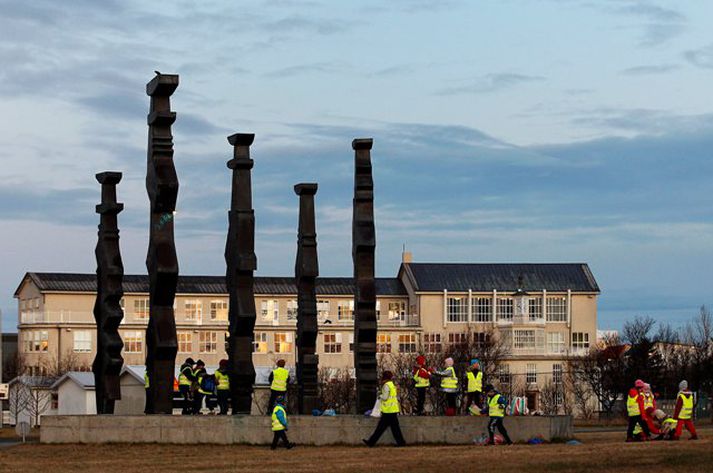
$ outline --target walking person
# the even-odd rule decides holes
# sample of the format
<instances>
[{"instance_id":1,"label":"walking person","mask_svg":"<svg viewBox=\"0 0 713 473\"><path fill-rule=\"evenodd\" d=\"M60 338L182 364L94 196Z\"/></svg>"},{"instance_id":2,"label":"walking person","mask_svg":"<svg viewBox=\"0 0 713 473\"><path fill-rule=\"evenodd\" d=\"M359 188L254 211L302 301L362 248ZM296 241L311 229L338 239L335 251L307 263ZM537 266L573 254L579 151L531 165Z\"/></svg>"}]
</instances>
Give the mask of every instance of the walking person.
<instances>
[{"instance_id":1,"label":"walking person","mask_svg":"<svg viewBox=\"0 0 713 473\"><path fill-rule=\"evenodd\" d=\"M466 392L466 400L464 410L465 414L479 415L482 405L482 373L480 370L479 360L475 358L470 361L470 365L466 374L467 381Z\"/></svg>"},{"instance_id":2,"label":"walking person","mask_svg":"<svg viewBox=\"0 0 713 473\"><path fill-rule=\"evenodd\" d=\"M424 408L426 392L430 386L430 377L431 375L429 371L425 366L425 356L418 356L416 359L416 365L413 369L413 376L417 397L416 407L413 414L421 417L424 413Z\"/></svg>"},{"instance_id":3,"label":"walking person","mask_svg":"<svg viewBox=\"0 0 713 473\"><path fill-rule=\"evenodd\" d=\"M644 418L646 416L644 404L644 398L642 392L645 383L639 379L635 381L634 387L630 389L626 402L628 418L628 425L626 442L633 442L637 440L634 436L634 429L637 424L640 426L643 433L641 440L649 440L650 432L648 425Z\"/></svg>"},{"instance_id":4,"label":"walking person","mask_svg":"<svg viewBox=\"0 0 713 473\"><path fill-rule=\"evenodd\" d=\"M228 403L230 395L230 384L228 372L228 360L222 359L219 363L219 368L215 371L216 386L217 400L219 408L219 415L227 415L228 409Z\"/></svg>"},{"instance_id":5,"label":"walking person","mask_svg":"<svg viewBox=\"0 0 713 473\"><path fill-rule=\"evenodd\" d=\"M673 418L677 420L677 423L673 437L673 440L678 440L681 436L684 425L690 434L689 440L697 440L698 438L696 430L692 420L693 416L694 401L693 394L688 388L688 384L686 380L682 380L679 385L679 391Z\"/></svg>"},{"instance_id":6,"label":"walking person","mask_svg":"<svg viewBox=\"0 0 713 473\"><path fill-rule=\"evenodd\" d=\"M288 424L287 413L284 405L285 401L285 397L282 395L278 395L275 400L275 405L271 414L271 426L273 433L273 440L271 446L271 450L275 450L277 447L280 441L282 441L286 449L290 449L294 447L294 444L289 442L286 433L288 429Z\"/></svg>"},{"instance_id":7,"label":"walking person","mask_svg":"<svg viewBox=\"0 0 713 473\"><path fill-rule=\"evenodd\" d=\"M441 390L444 394L446 401L445 416L455 416L458 392L458 379L455 371L453 358L449 357L444 360L446 366L445 370L434 372L441 377Z\"/></svg>"},{"instance_id":8,"label":"walking person","mask_svg":"<svg viewBox=\"0 0 713 473\"><path fill-rule=\"evenodd\" d=\"M270 395L267 412L269 416L271 412L278 396L282 396L286 398L287 387L289 382L289 371L285 367L286 363L284 359L279 359L276 364L277 366L270 374L268 380L271 384L270 389Z\"/></svg>"},{"instance_id":9,"label":"walking person","mask_svg":"<svg viewBox=\"0 0 713 473\"><path fill-rule=\"evenodd\" d=\"M487 399L487 406L480 412L489 416L488 430L489 438L487 445L495 445L495 430L497 429L504 439L506 444L510 445L513 443L510 438L507 431L504 426L503 421L505 415L505 411L507 403L506 399L489 384L485 388Z\"/></svg>"},{"instance_id":10,"label":"walking person","mask_svg":"<svg viewBox=\"0 0 713 473\"><path fill-rule=\"evenodd\" d=\"M179 391L183 398L182 415L190 415L192 408L192 401L191 386L195 380L193 373L193 368L195 361L189 357L185 361L180 367L178 380L179 386Z\"/></svg>"},{"instance_id":11,"label":"walking person","mask_svg":"<svg viewBox=\"0 0 713 473\"><path fill-rule=\"evenodd\" d=\"M398 416L400 409L397 394L397 389L393 381L393 373L390 371L384 371L382 378L382 384L381 393L379 397L381 415L379 421L375 430L369 439L363 439L363 442L369 447L373 447L378 441L385 430L389 427L398 447L406 446L406 444L399 426Z\"/></svg>"}]
</instances>

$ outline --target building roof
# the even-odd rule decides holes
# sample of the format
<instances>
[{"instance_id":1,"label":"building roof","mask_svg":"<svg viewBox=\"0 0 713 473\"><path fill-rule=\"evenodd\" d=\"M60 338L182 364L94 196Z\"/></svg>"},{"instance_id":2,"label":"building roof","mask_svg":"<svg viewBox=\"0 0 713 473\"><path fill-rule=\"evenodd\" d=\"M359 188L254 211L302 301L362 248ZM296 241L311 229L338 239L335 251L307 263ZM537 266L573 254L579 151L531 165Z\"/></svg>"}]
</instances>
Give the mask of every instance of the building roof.
<instances>
[{"instance_id":1,"label":"building roof","mask_svg":"<svg viewBox=\"0 0 713 473\"><path fill-rule=\"evenodd\" d=\"M15 293L16 298L27 278L32 280L40 291L55 292L95 292L97 287L96 275L83 273L52 273L28 272ZM224 276L192 276L179 276L177 292L184 294L228 294ZM255 293L269 295L293 295L298 293L294 277L255 277ZM318 295L346 295L354 293L354 278L336 277L325 277L316 279L316 291ZM389 296L405 296L407 292L398 278L376 278L376 289L378 295ZM149 279L147 275L124 275L123 287L124 293L149 293Z\"/></svg>"},{"instance_id":2,"label":"building roof","mask_svg":"<svg viewBox=\"0 0 713 473\"><path fill-rule=\"evenodd\" d=\"M400 272L405 271L413 285L415 291L434 292L446 290L461 292L471 290L479 292L502 291L514 291L518 289L518 278L522 277L522 290L535 292L543 290L558 292L570 290L574 292L600 292L599 288L587 264L583 263L534 263L530 264L494 263L403 263Z\"/></svg>"},{"instance_id":3,"label":"building roof","mask_svg":"<svg viewBox=\"0 0 713 473\"><path fill-rule=\"evenodd\" d=\"M45 389L50 389L51 387L57 379L57 377L51 376L39 376L21 375L10 380L8 384L11 385L18 383L20 383L30 387L30 388Z\"/></svg>"},{"instance_id":4,"label":"building roof","mask_svg":"<svg viewBox=\"0 0 713 473\"><path fill-rule=\"evenodd\" d=\"M80 388L87 390L95 390L95 377L93 372L70 371L66 373L58 379L51 385L51 389L55 390L66 381L74 381Z\"/></svg>"}]
</instances>

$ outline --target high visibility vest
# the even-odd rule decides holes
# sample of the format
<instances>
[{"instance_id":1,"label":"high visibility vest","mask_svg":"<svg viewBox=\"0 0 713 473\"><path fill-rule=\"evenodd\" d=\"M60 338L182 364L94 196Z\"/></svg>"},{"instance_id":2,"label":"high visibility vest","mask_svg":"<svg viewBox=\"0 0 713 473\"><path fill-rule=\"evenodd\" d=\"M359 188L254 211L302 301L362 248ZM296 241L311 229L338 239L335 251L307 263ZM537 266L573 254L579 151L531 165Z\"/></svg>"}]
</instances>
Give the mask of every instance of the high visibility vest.
<instances>
[{"instance_id":1,"label":"high visibility vest","mask_svg":"<svg viewBox=\"0 0 713 473\"><path fill-rule=\"evenodd\" d=\"M467 371L467 393L478 392L482 392L482 372L479 371L476 376L472 371Z\"/></svg>"},{"instance_id":2,"label":"high visibility vest","mask_svg":"<svg viewBox=\"0 0 713 473\"><path fill-rule=\"evenodd\" d=\"M673 430L677 427L677 423L678 423L675 419L671 418L666 418L662 423L662 430L666 432L669 432Z\"/></svg>"},{"instance_id":3,"label":"high visibility vest","mask_svg":"<svg viewBox=\"0 0 713 473\"><path fill-rule=\"evenodd\" d=\"M447 376L443 377L441 381L441 388L446 389L458 389L458 381L457 377L455 373L455 369L452 366L445 369L446 372L450 372Z\"/></svg>"},{"instance_id":4,"label":"high visibility vest","mask_svg":"<svg viewBox=\"0 0 713 473\"><path fill-rule=\"evenodd\" d=\"M178 379L179 385L183 386L184 385L190 386L192 384L190 380L188 378L185 373L186 370L191 370L192 372L192 368L188 365L185 365L185 366L181 368Z\"/></svg>"},{"instance_id":5,"label":"high visibility vest","mask_svg":"<svg viewBox=\"0 0 713 473\"><path fill-rule=\"evenodd\" d=\"M644 393L644 409L647 410L654 407L654 395L651 393Z\"/></svg>"},{"instance_id":6,"label":"high visibility vest","mask_svg":"<svg viewBox=\"0 0 713 473\"><path fill-rule=\"evenodd\" d=\"M641 411L639 406L638 399L639 395L633 396L635 397L629 396L627 398L627 404L626 402L628 416L631 417L641 415Z\"/></svg>"},{"instance_id":7,"label":"high visibility vest","mask_svg":"<svg viewBox=\"0 0 713 473\"><path fill-rule=\"evenodd\" d=\"M503 405L499 404L498 402L502 394L497 393L489 399L488 404L488 415L491 417L504 417L505 413L505 409Z\"/></svg>"},{"instance_id":8,"label":"high visibility vest","mask_svg":"<svg viewBox=\"0 0 713 473\"><path fill-rule=\"evenodd\" d=\"M286 368L279 367L273 370L273 380L271 384L271 389L275 391L287 391L287 384L289 376L289 372Z\"/></svg>"},{"instance_id":9,"label":"high visibility vest","mask_svg":"<svg viewBox=\"0 0 713 473\"><path fill-rule=\"evenodd\" d=\"M418 388L430 387L430 382L429 378L423 378L419 376L418 375L419 371L417 370L413 377L413 378L415 382L415 387Z\"/></svg>"},{"instance_id":10,"label":"high visibility vest","mask_svg":"<svg viewBox=\"0 0 713 473\"><path fill-rule=\"evenodd\" d=\"M689 392L689 396L685 396L680 392L678 396L682 401L682 406L679 412L678 419L687 420L692 418L693 410L693 396Z\"/></svg>"},{"instance_id":11,"label":"high visibility vest","mask_svg":"<svg viewBox=\"0 0 713 473\"><path fill-rule=\"evenodd\" d=\"M145 372L144 375L144 380L145 386L144 384L145 389L149 389L150 384L149 379L147 372Z\"/></svg>"},{"instance_id":12,"label":"high visibility vest","mask_svg":"<svg viewBox=\"0 0 713 473\"><path fill-rule=\"evenodd\" d=\"M217 384L217 390L230 390L229 375L226 373L224 373L219 370L215 371L215 376Z\"/></svg>"},{"instance_id":13,"label":"high visibility vest","mask_svg":"<svg viewBox=\"0 0 713 473\"><path fill-rule=\"evenodd\" d=\"M384 384L388 387L389 391L389 396L387 400L381 401L380 408L381 413L388 414L397 413L401 412L400 411L399 405L397 397L397 390L394 383L391 380Z\"/></svg>"},{"instance_id":14,"label":"high visibility vest","mask_svg":"<svg viewBox=\"0 0 713 473\"><path fill-rule=\"evenodd\" d=\"M286 421L287 417L286 410L282 406L276 405L273 410L271 418L272 420L272 431L278 431L285 430L285 427L278 419L277 413L281 411L283 414Z\"/></svg>"}]
</instances>

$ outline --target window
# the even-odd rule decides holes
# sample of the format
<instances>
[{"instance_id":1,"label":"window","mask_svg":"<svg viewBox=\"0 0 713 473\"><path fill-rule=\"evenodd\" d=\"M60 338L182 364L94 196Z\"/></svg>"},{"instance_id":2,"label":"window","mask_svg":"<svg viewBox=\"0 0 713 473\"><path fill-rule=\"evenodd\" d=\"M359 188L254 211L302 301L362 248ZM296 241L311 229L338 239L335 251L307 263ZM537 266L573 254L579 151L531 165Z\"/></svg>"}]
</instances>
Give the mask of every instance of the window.
<instances>
[{"instance_id":1,"label":"window","mask_svg":"<svg viewBox=\"0 0 713 473\"><path fill-rule=\"evenodd\" d=\"M178 349L178 353L193 353L192 342L192 333L185 331L177 331Z\"/></svg>"},{"instance_id":2,"label":"window","mask_svg":"<svg viewBox=\"0 0 713 473\"><path fill-rule=\"evenodd\" d=\"M538 297L533 297L528 299L528 306L529 318L530 320L537 319L542 319L542 298Z\"/></svg>"},{"instance_id":3,"label":"window","mask_svg":"<svg viewBox=\"0 0 713 473\"><path fill-rule=\"evenodd\" d=\"M337 333L326 333L323 335L324 339L324 353L341 353L342 349L342 338L341 334Z\"/></svg>"},{"instance_id":4,"label":"window","mask_svg":"<svg viewBox=\"0 0 713 473\"><path fill-rule=\"evenodd\" d=\"M73 333L73 348L74 352L81 353L91 352L92 346L92 336L91 331L75 330Z\"/></svg>"},{"instance_id":5,"label":"window","mask_svg":"<svg viewBox=\"0 0 713 473\"><path fill-rule=\"evenodd\" d=\"M274 353L292 353L292 348L293 334L288 332L276 332L274 335Z\"/></svg>"},{"instance_id":6,"label":"window","mask_svg":"<svg viewBox=\"0 0 713 473\"><path fill-rule=\"evenodd\" d=\"M140 299L134 300L134 319L145 319L149 317L150 307L150 303L148 298Z\"/></svg>"},{"instance_id":7,"label":"window","mask_svg":"<svg viewBox=\"0 0 713 473\"><path fill-rule=\"evenodd\" d=\"M218 332L210 331L203 331L199 333L199 352L202 353L208 354L217 352L217 340Z\"/></svg>"},{"instance_id":8,"label":"window","mask_svg":"<svg viewBox=\"0 0 713 473\"><path fill-rule=\"evenodd\" d=\"M23 336L24 348L25 352L47 352L49 343L48 342L48 331L24 331Z\"/></svg>"},{"instance_id":9,"label":"window","mask_svg":"<svg viewBox=\"0 0 713 473\"><path fill-rule=\"evenodd\" d=\"M467 348L468 340L468 333L448 333L448 342L449 348L459 350L463 350Z\"/></svg>"},{"instance_id":10,"label":"window","mask_svg":"<svg viewBox=\"0 0 713 473\"><path fill-rule=\"evenodd\" d=\"M488 346L490 342L490 334L482 332L474 332L473 335L473 342L476 348L482 349Z\"/></svg>"},{"instance_id":11,"label":"window","mask_svg":"<svg viewBox=\"0 0 713 473\"><path fill-rule=\"evenodd\" d=\"M441 353L442 349L441 338L441 333L426 333L423 335L424 347L424 351L427 353Z\"/></svg>"},{"instance_id":12,"label":"window","mask_svg":"<svg viewBox=\"0 0 713 473\"><path fill-rule=\"evenodd\" d=\"M526 370L526 383L531 384L536 384L537 382L537 365L533 363L527 363Z\"/></svg>"},{"instance_id":13,"label":"window","mask_svg":"<svg viewBox=\"0 0 713 473\"><path fill-rule=\"evenodd\" d=\"M499 378L499 382L502 384L509 384L511 381L510 370L510 366L507 364L502 364L499 368L498 376Z\"/></svg>"},{"instance_id":14,"label":"window","mask_svg":"<svg viewBox=\"0 0 713 473\"><path fill-rule=\"evenodd\" d=\"M468 317L467 308L467 297L447 297L447 318L448 322L467 322L467 315Z\"/></svg>"},{"instance_id":15,"label":"window","mask_svg":"<svg viewBox=\"0 0 713 473\"><path fill-rule=\"evenodd\" d=\"M318 300L317 303L317 307L318 317L319 319L323 319L327 318L330 314L330 302L327 300Z\"/></svg>"},{"instance_id":16,"label":"window","mask_svg":"<svg viewBox=\"0 0 713 473\"><path fill-rule=\"evenodd\" d=\"M498 302L497 315L499 320L512 321L513 315L513 299L509 297L504 297L502 298L498 298Z\"/></svg>"},{"instance_id":17,"label":"window","mask_svg":"<svg viewBox=\"0 0 713 473\"><path fill-rule=\"evenodd\" d=\"M472 297L472 312L475 322L488 322L492 321L492 298L488 297Z\"/></svg>"},{"instance_id":18,"label":"window","mask_svg":"<svg viewBox=\"0 0 713 473\"><path fill-rule=\"evenodd\" d=\"M185 319L193 321L200 321L202 317L202 304L200 300L194 299L189 300L185 300L184 303Z\"/></svg>"},{"instance_id":19,"label":"window","mask_svg":"<svg viewBox=\"0 0 713 473\"><path fill-rule=\"evenodd\" d=\"M124 334L124 351L127 353L143 353L143 332L139 331L125 331Z\"/></svg>"},{"instance_id":20,"label":"window","mask_svg":"<svg viewBox=\"0 0 713 473\"><path fill-rule=\"evenodd\" d=\"M552 379L555 384L561 384L563 381L563 369L562 364L553 364L552 367L553 371L553 375Z\"/></svg>"},{"instance_id":21,"label":"window","mask_svg":"<svg viewBox=\"0 0 713 473\"><path fill-rule=\"evenodd\" d=\"M354 335L355 334L351 333L349 335L349 352L352 353L353 353L354 349Z\"/></svg>"},{"instance_id":22,"label":"window","mask_svg":"<svg viewBox=\"0 0 713 473\"><path fill-rule=\"evenodd\" d=\"M513 348L518 349L528 349L535 348L535 330L514 330L514 341Z\"/></svg>"},{"instance_id":23,"label":"window","mask_svg":"<svg viewBox=\"0 0 713 473\"><path fill-rule=\"evenodd\" d=\"M279 311L278 300L262 300L261 303L261 320L268 322L278 322Z\"/></svg>"},{"instance_id":24,"label":"window","mask_svg":"<svg viewBox=\"0 0 713 473\"><path fill-rule=\"evenodd\" d=\"M228 320L228 301L224 300L214 300L210 302L210 316L211 320L226 321Z\"/></svg>"},{"instance_id":25,"label":"window","mask_svg":"<svg viewBox=\"0 0 713 473\"><path fill-rule=\"evenodd\" d=\"M298 301L295 299L292 299L288 300L286 305L287 309L287 319L290 320L297 320L298 314Z\"/></svg>"},{"instance_id":26,"label":"window","mask_svg":"<svg viewBox=\"0 0 713 473\"><path fill-rule=\"evenodd\" d=\"M254 332L253 351L255 353L268 353L268 332Z\"/></svg>"},{"instance_id":27,"label":"window","mask_svg":"<svg viewBox=\"0 0 713 473\"><path fill-rule=\"evenodd\" d=\"M557 296L555 297L547 297L547 313L546 317L548 322L566 322L567 318L567 302L566 297Z\"/></svg>"},{"instance_id":28,"label":"window","mask_svg":"<svg viewBox=\"0 0 713 473\"><path fill-rule=\"evenodd\" d=\"M391 334L377 334L377 353L392 353L391 338Z\"/></svg>"},{"instance_id":29,"label":"window","mask_svg":"<svg viewBox=\"0 0 713 473\"><path fill-rule=\"evenodd\" d=\"M589 333L583 332L573 332L572 335L572 347L575 352L583 352L588 350L590 345L589 344Z\"/></svg>"},{"instance_id":30,"label":"window","mask_svg":"<svg viewBox=\"0 0 713 473\"><path fill-rule=\"evenodd\" d=\"M548 352L556 354L560 353L564 353L566 348L565 343L564 334L560 332L555 332L553 333L547 333L547 344Z\"/></svg>"},{"instance_id":31,"label":"window","mask_svg":"<svg viewBox=\"0 0 713 473\"><path fill-rule=\"evenodd\" d=\"M341 300L337 302L338 308L337 315L339 320L354 320L354 300Z\"/></svg>"},{"instance_id":32,"label":"window","mask_svg":"<svg viewBox=\"0 0 713 473\"><path fill-rule=\"evenodd\" d=\"M398 349L400 353L414 353L417 351L416 342L416 334L398 334Z\"/></svg>"},{"instance_id":33,"label":"window","mask_svg":"<svg viewBox=\"0 0 713 473\"><path fill-rule=\"evenodd\" d=\"M377 320L380 320L381 310L381 302L382 301L378 300L376 302L376 312Z\"/></svg>"},{"instance_id":34,"label":"window","mask_svg":"<svg viewBox=\"0 0 713 473\"><path fill-rule=\"evenodd\" d=\"M397 320L405 320L406 308L405 310L406 303L397 301L395 302L388 302L388 320L392 321Z\"/></svg>"}]
</instances>

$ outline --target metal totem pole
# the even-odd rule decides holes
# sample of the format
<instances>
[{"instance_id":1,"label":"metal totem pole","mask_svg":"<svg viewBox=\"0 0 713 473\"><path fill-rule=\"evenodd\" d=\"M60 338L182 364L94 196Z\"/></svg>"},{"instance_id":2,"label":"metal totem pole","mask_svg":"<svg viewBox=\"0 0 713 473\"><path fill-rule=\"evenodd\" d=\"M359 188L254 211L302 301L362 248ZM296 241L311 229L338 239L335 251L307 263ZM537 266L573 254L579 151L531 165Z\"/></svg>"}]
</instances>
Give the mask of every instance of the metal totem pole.
<instances>
[{"instance_id":1,"label":"metal totem pole","mask_svg":"<svg viewBox=\"0 0 713 473\"><path fill-rule=\"evenodd\" d=\"M318 356L316 352L316 345L318 330L315 281L318 274L318 265L314 197L318 188L317 184L302 183L293 187L299 199L298 247L295 268L295 276L298 295L297 338L297 377L299 384L298 409L300 414L306 414L319 407L318 390Z\"/></svg>"},{"instance_id":2,"label":"metal totem pole","mask_svg":"<svg viewBox=\"0 0 713 473\"><path fill-rule=\"evenodd\" d=\"M376 314L375 263L375 250L376 242L373 205L373 184L370 152L373 143L373 139L356 139L351 143L355 153L355 171L352 230L352 254L354 266L355 300L354 343L354 364L356 369L357 413L362 413L372 408L375 402L378 386L376 352L377 325Z\"/></svg>"},{"instance_id":3,"label":"metal totem pole","mask_svg":"<svg viewBox=\"0 0 713 473\"><path fill-rule=\"evenodd\" d=\"M228 141L233 147L233 158L226 163L232 171L232 184L231 205L229 213L229 226L225 254L227 268L226 281L229 297L229 325L228 352L232 415L251 413L253 386L256 374L252 358L254 331L256 312L254 297L254 280L253 273L257 268L257 260L254 250L255 221L252 207L251 172L254 163L250 156L250 146L254 139L254 134L235 134L228 137Z\"/></svg>"},{"instance_id":4,"label":"metal totem pole","mask_svg":"<svg viewBox=\"0 0 713 473\"><path fill-rule=\"evenodd\" d=\"M104 172L96 175L96 179L101 185L101 203L95 207L100 217L98 240L95 251L97 266L97 295L94 308L94 313L97 329L97 351L92 368L95 378L95 389L97 414L113 414L115 401L121 399L119 377L123 364L121 352L124 345L117 329L124 316L119 302L123 295L122 283L124 272L120 251L117 215L123 210L123 204L117 202L116 186L122 178L122 174L118 172Z\"/></svg>"},{"instance_id":5,"label":"metal totem pole","mask_svg":"<svg viewBox=\"0 0 713 473\"><path fill-rule=\"evenodd\" d=\"M174 215L179 185L173 160L173 145L171 127L177 116L170 109L170 97L177 88L179 81L179 76L158 73L147 85L146 92L151 98L148 122L149 127L146 186L150 202L150 236L146 264L149 274L150 314L146 335L146 367L149 386L147 390L146 414L172 414L172 405L175 357L177 352L176 326L173 308L179 271L174 239Z\"/></svg>"}]
</instances>

